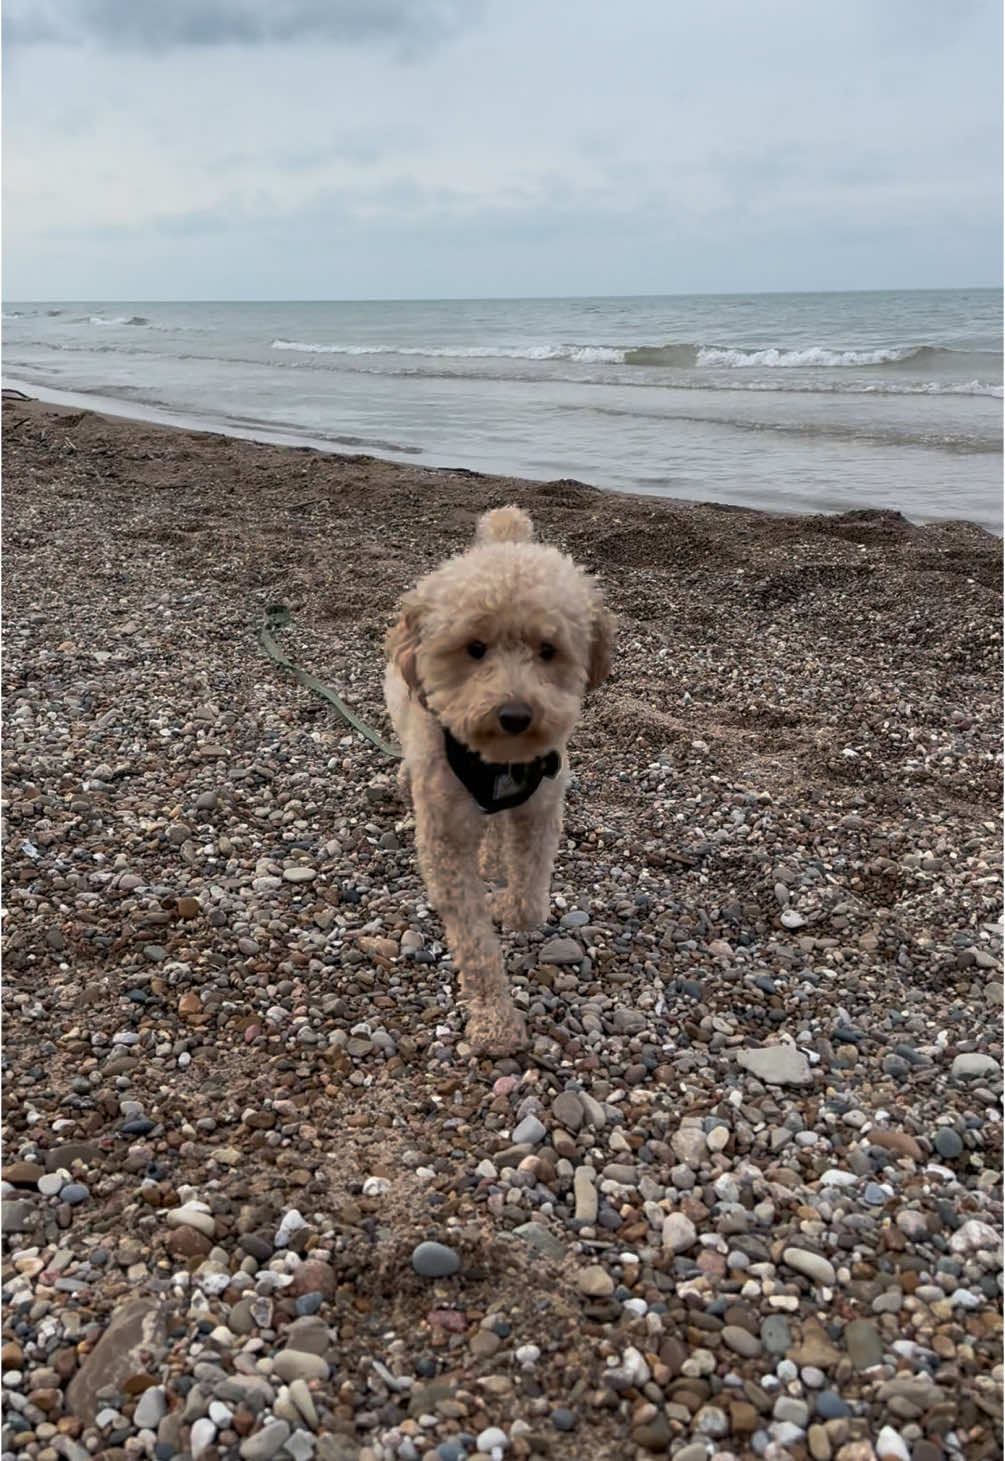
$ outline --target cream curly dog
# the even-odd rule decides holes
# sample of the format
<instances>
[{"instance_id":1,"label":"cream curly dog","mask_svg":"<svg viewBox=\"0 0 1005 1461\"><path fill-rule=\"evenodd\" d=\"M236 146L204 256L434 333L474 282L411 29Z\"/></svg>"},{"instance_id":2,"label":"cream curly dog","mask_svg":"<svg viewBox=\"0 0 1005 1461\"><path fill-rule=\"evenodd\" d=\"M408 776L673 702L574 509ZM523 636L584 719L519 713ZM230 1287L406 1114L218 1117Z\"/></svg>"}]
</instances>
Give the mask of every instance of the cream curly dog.
<instances>
[{"instance_id":1,"label":"cream curly dog","mask_svg":"<svg viewBox=\"0 0 1005 1461\"><path fill-rule=\"evenodd\" d=\"M490 1054L509 1053L526 1043L525 1025L510 996L492 916L510 928L533 928L548 920L553 862L560 838L566 776L566 744L579 717L584 694L599 685L608 673L615 623L596 584L558 549L534 542L531 520L513 505L483 514L472 547L429 574L403 599L398 620L387 636L386 703L404 752L403 783L411 786L420 867L431 901L440 913L469 1013L465 1034L475 1048ZM483 880L502 870L507 884L490 901Z\"/></svg>"}]
</instances>

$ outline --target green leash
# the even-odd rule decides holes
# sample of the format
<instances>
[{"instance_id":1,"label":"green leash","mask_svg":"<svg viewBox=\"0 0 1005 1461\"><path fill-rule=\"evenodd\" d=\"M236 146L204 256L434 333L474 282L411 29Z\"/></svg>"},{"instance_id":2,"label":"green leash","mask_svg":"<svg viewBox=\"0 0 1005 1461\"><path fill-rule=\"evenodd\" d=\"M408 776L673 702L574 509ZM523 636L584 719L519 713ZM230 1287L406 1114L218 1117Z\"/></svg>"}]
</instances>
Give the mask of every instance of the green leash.
<instances>
[{"instance_id":1,"label":"green leash","mask_svg":"<svg viewBox=\"0 0 1005 1461\"><path fill-rule=\"evenodd\" d=\"M402 759L400 748L383 740L379 735L356 716L336 693L315 677L294 664L286 657L275 640L272 631L286 626L291 620L291 613L282 603L266 606L264 620L259 632L259 641L266 653L273 661L293 674L298 682L332 704L346 721L385 755L393 759Z\"/></svg>"}]
</instances>

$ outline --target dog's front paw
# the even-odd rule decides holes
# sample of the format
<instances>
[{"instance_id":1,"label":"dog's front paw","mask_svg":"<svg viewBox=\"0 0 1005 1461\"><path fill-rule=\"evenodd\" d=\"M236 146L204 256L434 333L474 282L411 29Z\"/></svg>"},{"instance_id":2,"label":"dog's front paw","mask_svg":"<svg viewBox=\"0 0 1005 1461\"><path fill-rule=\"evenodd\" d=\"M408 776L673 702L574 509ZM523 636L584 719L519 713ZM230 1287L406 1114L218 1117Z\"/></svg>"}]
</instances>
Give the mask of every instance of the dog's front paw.
<instances>
[{"instance_id":1,"label":"dog's front paw","mask_svg":"<svg viewBox=\"0 0 1005 1461\"><path fill-rule=\"evenodd\" d=\"M512 896L507 889L501 889L492 896L491 902L492 916L503 928L518 931L534 930L547 922L550 910L548 900L543 899L534 904Z\"/></svg>"},{"instance_id":2,"label":"dog's front paw","mask_svg":"<svg viewBox=\"0 0 1005 1461\"><path fill-rule=\"evenodd\" d=\"M511 1055L528 1044L526 1027L523 1017L511 1002L507 1000L503 1003L472 1001L469 1005L469 1015L465 1030L465 1039L477 1052L495 1056Z\"/></svg>"}]
</instances>

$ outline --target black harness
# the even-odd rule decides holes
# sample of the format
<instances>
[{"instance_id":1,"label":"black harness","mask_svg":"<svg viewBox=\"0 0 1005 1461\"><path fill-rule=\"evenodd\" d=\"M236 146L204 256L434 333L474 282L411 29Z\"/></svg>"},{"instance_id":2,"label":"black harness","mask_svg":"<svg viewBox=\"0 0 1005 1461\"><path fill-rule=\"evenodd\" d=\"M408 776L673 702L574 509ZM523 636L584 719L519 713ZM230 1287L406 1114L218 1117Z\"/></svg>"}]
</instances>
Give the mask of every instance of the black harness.
<instances>
[{"instance_id":1,"label":"black harness","mask_svg":"<svg viewBox=\"0 0 1005 1461\"><path fill-rule=\"evenodd\" d=\"M534 794L545 777L554 778L561 768L561 756L555 749L528 762L506 763L487 763L475 752L464 746L443 726L445 753L451 769L486 814L490 814L520 806Z\"/></svg>"}]
</instances>

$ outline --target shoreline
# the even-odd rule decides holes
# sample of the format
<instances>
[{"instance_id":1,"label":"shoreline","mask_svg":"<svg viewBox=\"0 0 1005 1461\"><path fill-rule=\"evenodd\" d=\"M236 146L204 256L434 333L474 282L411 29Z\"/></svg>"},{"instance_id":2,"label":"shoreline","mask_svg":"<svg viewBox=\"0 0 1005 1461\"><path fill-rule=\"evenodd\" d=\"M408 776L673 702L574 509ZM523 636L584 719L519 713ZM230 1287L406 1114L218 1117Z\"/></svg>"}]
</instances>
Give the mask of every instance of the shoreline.
<instances>
[{"instance_id":1,"label":"shoreline","mask_svg":"<svg viewBox=\"0 0 1005 1461\"><path fill-rule=\"evenodd\" d=\"M5 962L4 1241L16 1294L4 1312L5 1359L22 1374L10 1450L60 1425L89 1455L120 1448L182 1454L211 1427L220 1455L314 1452L319 1461L390 1461L423 1435L428 1456L492 1451L501 1429L512 1457L610 1461L718 1448L740 1458L775 1441L820 1456L946 1453L977 1461L1001 1450L1001 1294L993 1246L1001 1232L1001 540L971 523L912 524L892 511L799 516L612 493L567 480L539 483L264 443L15 399L4 400ZM621 625L611 678L588 702L571 746L572 778L547 927L504 939L508 976L533 1042L520 1060L479 1060L466 1048L455 980L415 864L412 812L396 793L394 766L264 656L254 635L269 602L291 608L282 648L382 730L382 636L404 589L471 538L480 511L511 500L600 580ZM433 1280L416 1268L416 1246L431 1240L452 1249L458 1272ZM142 1304L144 1350L110 1367Z\"/></svg>"},{"instance_id":2,"label":"shoreline","mask_svg":"<svg viewBox=\"0 0 1005 1461\"><path fill-rule=\"evenodd\" d=\"M114 397L107 397L80 390L64 390L4 376L2 389L18 391L42 403L71 410L82 410L109 418L296 450L308 449L326 455L362 459L372 456L389 464L437 474L459 474L510 481L547 483L547 478L515 478L505 473L469 468L414 448L360 443L358 451L349 449L356 445L355 439L314 437L309 434L241 424L224 419L205 417ZM782 507L752 506L708 499L629 491L618 487L600 487L575 478L577 485L613 498L644 502L665 502L685 507L708 506L781 518L830 516L890 512L919 528L965 523L993 538L1001 539L1004 531L970 519L947 517L915 519L893 508L838 508L796 512Z\"/></svg>"}]
</instances>

